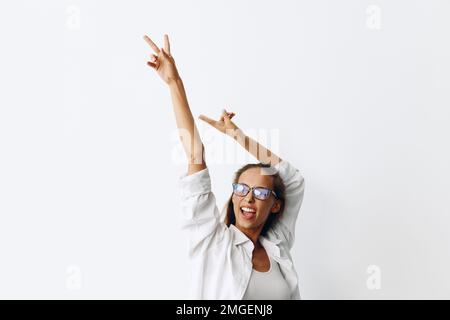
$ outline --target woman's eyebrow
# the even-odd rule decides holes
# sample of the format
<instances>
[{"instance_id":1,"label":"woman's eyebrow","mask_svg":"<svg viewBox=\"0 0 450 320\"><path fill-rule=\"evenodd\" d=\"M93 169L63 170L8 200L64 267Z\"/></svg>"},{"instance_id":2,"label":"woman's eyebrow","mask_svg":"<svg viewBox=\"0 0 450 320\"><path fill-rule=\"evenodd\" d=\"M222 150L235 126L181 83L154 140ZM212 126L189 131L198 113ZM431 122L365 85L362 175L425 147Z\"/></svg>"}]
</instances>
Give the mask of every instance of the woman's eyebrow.
<instances>
[{"instance_id":1,"label":"woman's eyebrow","mask_svg":"<svg viewBox=\"0 0 450 320\"><path fill-rule=\"evenodd\" d=\"M240 184L244 184L250 187L250 188L255 187L255 188L259 187L262 188L271 189L271 187L269 186L265 186L259 185L251 186L248 184L244 182L239 182Z\"/></svg>"}]
</instances>

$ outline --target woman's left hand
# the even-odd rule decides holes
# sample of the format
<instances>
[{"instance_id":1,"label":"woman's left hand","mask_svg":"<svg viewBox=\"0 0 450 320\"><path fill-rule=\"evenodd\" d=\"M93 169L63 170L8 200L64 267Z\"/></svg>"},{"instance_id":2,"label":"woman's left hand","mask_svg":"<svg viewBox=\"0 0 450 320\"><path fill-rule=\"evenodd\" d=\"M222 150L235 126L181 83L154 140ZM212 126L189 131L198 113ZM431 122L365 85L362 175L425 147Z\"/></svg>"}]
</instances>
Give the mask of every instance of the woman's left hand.
<instances>
[{"instance_id":1,"label":"woman's left hand","mask_svg":"<svg viewBox=\"0 0 450 320\"><path fill-rule=\"evenodd\" d=\"M231 120L235 115L236 114L232 112L228 112L224 109L223 108L222 114L219 120L217 121L214 120L207 117L201 114L198 118L206 122L221 132L225 134L231 135L235 133L235 130L239 129Z\"/></svg>"},{"instance_id":2,"label":"woman's left hand","mask_svg":"<svg viewBox=\"0 0 450 320\"><path fill-rule=\"evenodd\" d=\"M174 59L171 53L169 39L167 34L164 35L164 47L159 48L146 34L143 39L150 45L154 52L151 56L151 60L146 63L155 70L156 70L160 77L168 84L172 83L180 78Z\"/></svg>"}]
</instances>

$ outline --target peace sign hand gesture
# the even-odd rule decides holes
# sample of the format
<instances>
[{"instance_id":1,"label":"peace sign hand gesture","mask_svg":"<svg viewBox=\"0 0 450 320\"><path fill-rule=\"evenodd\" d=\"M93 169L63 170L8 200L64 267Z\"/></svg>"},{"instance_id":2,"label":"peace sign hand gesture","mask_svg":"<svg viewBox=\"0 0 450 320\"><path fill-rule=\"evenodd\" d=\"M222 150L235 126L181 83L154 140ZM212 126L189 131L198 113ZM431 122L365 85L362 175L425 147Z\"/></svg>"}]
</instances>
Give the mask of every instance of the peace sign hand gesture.
<instances>
[{"instance_id":1,"label":"peace sign hand gesture","mask_svg":"<svg viewBox=\"0 0 450 320\"><path fill-rule=\"evenodd\" d=\"M168 84L175 80L178 80L180 77L173 58L170 51L170 46L169 39L167 33L164 36L164 48L159 48L146 34L143 39L148 43L155 53L151 55L150 61L147 62L147 66L148 65L157 71L158 75Z\"/></svg>"},{"instance_id":2,"label":"peace sign hand gesture","mask_svg":"<svg viewBox=\"0 0 450 320\"><path fill-rule=\"evenodd\" d=\"M221 132L226 134L229 135L234 135L236 130L239 128L230 120L235 116L235 113L231 112L227 112L224 108L223 110L220 119L216 121L205 116L200 114L199 118L212 126Z\"/></svg>"}]
</instances>

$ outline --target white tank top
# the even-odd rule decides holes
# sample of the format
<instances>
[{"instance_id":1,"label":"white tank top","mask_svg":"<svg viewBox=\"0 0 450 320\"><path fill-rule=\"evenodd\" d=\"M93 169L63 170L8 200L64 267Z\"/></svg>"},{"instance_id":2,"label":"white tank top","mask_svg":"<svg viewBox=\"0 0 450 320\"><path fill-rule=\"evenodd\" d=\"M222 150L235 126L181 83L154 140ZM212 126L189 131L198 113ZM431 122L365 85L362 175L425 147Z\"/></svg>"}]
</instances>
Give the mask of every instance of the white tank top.
<instances>
[{"instance_id":1,"label":"white tank top","mask_svg":"<svg viewBox=\"0 0 450 320\"><path fill-rule=\"evenodd\" d=\"M244 295L243 300L290 300L290 291L287 283L280 270L279 264L270 257L269 256L270 264L270 269L266 272L262 272L252 269L252 271L248 286Z\"/></svg>"}]
</instances>

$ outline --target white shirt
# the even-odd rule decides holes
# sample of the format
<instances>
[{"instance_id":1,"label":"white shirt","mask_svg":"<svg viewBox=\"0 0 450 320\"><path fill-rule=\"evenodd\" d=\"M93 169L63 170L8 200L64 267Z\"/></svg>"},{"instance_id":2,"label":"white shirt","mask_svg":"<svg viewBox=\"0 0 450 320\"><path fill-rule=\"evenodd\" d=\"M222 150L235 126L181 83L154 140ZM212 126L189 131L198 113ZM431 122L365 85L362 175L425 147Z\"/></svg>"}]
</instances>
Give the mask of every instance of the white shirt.
<instances>
[{"instance_id":1,"label":"white shirt","mask_svg":"<svg viewBox=\"0 0 450 320\"><path fill-rule=\"evenodd\" d=\"M222 219L216 204L216 199L211 189L211 182L208 167L191 175L185 173L180 176L179 185L181 189L182 210L181 227L187 234L188 253L191 263L190 286L189 295L190 299L205 299L242 300L247 289L253 268L252 257L254 246L252 241L234 225L227 226ZM260 235L259 240L270 258L279 263L280 270L288 285L290 293L290 299L300 299L297 274L295 270L290 252L295 240L295 225L303 198L304 190L304 179L300 172L287 161L283 160L274 166L278 171L286 187L285 194L286 203L284 211L276 222L272 224L265 237Z\"/></svg>"},{"instance_id":2,"label":"white shirt","mask_svg":"<svg viewBox=\"0 0 450 320\"><path fill-rule=\"evenodd\" d=\"M290 292L288 284L282 274L278 263L269 257L270 263L269 271L263 272L253 269L251 275L250 280L243 298L243 300L290 300Z\"/></svg>"}]
</instances>

